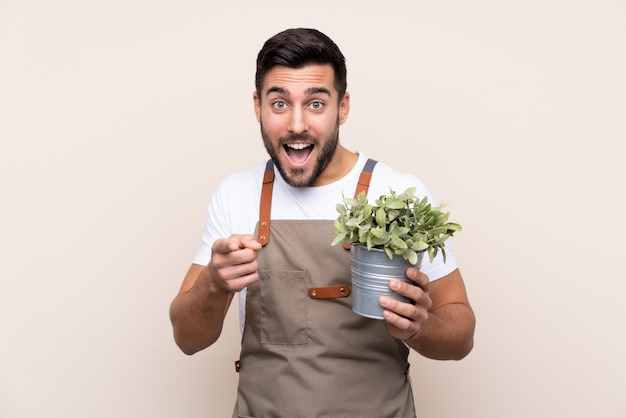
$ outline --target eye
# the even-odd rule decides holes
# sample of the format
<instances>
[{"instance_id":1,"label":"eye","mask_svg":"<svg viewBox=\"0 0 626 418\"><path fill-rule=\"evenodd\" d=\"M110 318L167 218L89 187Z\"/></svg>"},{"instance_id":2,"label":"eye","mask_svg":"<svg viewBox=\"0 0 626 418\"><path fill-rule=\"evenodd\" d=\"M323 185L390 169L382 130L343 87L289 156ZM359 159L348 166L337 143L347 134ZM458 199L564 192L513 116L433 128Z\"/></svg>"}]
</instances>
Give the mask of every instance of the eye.
<instances>
[{"instance_id":1,"label":"eye","mask_svg":"<svg viewBox=\"0 0 626 418\"><path fill-rule=\"evenodd\" d=\"M285 109L287 105L286 104L285 102L280 100L277 100L272 103L273 108L278 109L276 110L281 110Z\"/></svg>"},{"instance_id":2,"label":"eye","mask_svg":"<svg viewBox=\"0 0 626 418\"><path fill-rule=\"evenodd\" d=\"M313 110L319 110L323 108L324 107L324 103L320 101L315 101L311 103L310 106Z\"/></svg>"}]
</instances>

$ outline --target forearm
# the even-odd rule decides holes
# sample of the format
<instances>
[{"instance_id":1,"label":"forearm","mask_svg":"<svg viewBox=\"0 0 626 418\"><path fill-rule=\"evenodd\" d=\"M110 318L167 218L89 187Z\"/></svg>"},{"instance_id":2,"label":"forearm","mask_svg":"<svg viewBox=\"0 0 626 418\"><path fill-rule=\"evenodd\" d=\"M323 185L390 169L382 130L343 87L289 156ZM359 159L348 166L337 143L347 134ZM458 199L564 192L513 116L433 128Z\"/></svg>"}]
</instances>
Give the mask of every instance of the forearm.
<instances>
[{"instance_id":1,"label":"forearm","mask_svg":"<svg viewBox=\"0 0 626 418\"><path fill-rule=\"evenodd\" d=\"M173 327L175 342L184 353L193 354L213 344L220 336L227 311L234 294L212 288L201 274L192 288L185 292L179 293L173 301L170 307L170 317Z\"/></svg>"},{"instance_id":2,"label":"forearm","mask_svg":"<svg viewBox=\"0 0 626 418\"><path fill-rule=\"evenodd\" d=\"M425 357L439 360L459 360L467 356L473 347L473 338L475 326L475 316L470 306L463 303L451 303L432 308L429 312L429 316L418 334L405 342Z\"/></svg>"}]
</instances>

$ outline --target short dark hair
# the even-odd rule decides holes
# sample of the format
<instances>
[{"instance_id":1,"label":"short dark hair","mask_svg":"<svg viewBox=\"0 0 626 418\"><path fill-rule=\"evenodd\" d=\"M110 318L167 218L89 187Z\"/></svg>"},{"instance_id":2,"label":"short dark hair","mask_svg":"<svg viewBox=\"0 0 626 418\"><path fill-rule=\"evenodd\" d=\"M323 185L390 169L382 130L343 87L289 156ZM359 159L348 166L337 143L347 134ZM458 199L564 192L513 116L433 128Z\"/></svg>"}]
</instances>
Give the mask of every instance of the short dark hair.
<instances>
[{"instance_id":1,"label":"short dark hair","mask_svg":"<svg viewBox=\"0 0 626 418\"><path fill-rule=\"evenodd\" d=\"M257 93L260 97L265 75L273 66L285 66L289 68L301 68L308 65L321 65L330 64L334 72L334 86L339 94L339 100L343 99L347 86L347 74L345 58L336 44L326 35L315 29L303 28L293 28L280 32L267 40L257 56L255 83Z\"/></svg>"}]
</instances>

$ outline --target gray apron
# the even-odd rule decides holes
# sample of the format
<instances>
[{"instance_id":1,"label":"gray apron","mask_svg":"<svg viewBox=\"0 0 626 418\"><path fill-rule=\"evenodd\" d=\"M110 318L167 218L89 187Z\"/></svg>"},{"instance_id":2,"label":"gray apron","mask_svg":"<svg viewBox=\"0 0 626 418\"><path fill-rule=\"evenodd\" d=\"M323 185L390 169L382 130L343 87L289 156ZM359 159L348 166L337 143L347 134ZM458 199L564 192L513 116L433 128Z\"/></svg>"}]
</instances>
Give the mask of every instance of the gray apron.
<instances>
[{"instance_id":1,"label":"gray apron","mask_svg":"<svg viewBox=\"0 0 626 418\"><path fill-rule=\"evenodd\" d=\"M403 342L390 336L386 322L362 317L351 311L350 282L350 253L341 246L330 246L335 235L333 220L269 220L273 179L273 167L269 162L263 188L260 219L256 233L263 246L258 255L260 279L247 289L245 322L240 360L236 363L239 374L238 394L233 417L278 418L350 417L359 418L414 418L415 412L412 391L408 378L408 349ZM357 192L367 189L374 162L364 170L366 184L358 187Z\"/></svg>"}]
</instances>

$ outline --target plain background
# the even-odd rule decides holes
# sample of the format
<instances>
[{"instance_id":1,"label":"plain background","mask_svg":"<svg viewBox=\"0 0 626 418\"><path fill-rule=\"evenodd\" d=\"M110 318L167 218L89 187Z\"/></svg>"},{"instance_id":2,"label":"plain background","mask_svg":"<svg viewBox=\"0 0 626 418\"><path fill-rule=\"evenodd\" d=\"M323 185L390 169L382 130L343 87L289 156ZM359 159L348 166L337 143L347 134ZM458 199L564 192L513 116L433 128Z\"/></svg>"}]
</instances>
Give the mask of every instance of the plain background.
<instances>
[{"instance_id":1,"label":"plain background","mask_svg":"<svg viewBox=\"0 0 626 418\"><path fill-rule=\"evenodd\" d=\"M626 139L626 4L621 0L434 1L364 2L221 2L186 0L32 1L0 0L0 333L0 418L64 417L229 417L234 403L239 338L235 310L231 308L223 336L213 347L188 358L174 345L167 310L199 244L207 204L215 186L226 174L266 159L251 101L256 53L267 38L288 27L316 27L335 39L347 58L353 109L340 134L344 145L421 176L465 230L452 240L478 320L475 350L462 362L435 362L412 354L412 370L419 416L432 418L625 417L626 331L624 248L626 200L624 143Z\"/></svg>"}]
</instances>

